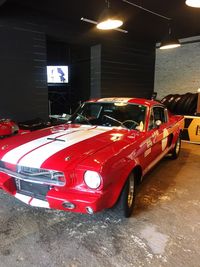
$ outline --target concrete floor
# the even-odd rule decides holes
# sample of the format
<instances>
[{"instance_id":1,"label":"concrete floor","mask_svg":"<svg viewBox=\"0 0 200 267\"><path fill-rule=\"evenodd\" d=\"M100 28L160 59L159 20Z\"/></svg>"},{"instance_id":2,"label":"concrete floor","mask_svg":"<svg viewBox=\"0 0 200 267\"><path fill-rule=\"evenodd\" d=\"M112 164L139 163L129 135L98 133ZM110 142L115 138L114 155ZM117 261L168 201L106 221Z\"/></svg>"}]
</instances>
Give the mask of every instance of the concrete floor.
<instances>
[{"instance_id":1,"label":"concrete floor","mask_svg":"<svg viewBox=\"0 0 200 267\"><path fill-rule=\"evenodd\" d=\"M120 267L124 266L181 267L200 267L200 146L183 143L180 157L174 161L164 158L152 172L146 176L139 190L136 201L136 207L132 217L128 219L122 219L111 211L106 211L93 216L67 213L50 210L32 208L24 204L0 191L0 267L18 267L45 266L67 267L89 266L108 267L113 266Z\"/></svg>"}]
</instances>

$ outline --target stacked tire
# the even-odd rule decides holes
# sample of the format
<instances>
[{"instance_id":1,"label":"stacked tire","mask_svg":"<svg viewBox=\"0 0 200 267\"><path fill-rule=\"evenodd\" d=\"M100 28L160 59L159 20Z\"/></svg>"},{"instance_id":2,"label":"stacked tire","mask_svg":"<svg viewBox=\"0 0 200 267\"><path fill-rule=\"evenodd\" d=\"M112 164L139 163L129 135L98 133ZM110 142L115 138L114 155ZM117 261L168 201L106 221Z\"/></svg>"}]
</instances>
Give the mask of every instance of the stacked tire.
<instances>
[{"instance_id":1,"label":"stacked tire","mask_svg":"<svg viewBox=\"0 0 200 267\"><path fill-rule=\"evenodd\" d=\"M176 94L170 94L165 97L161 100L161 103L165 105L171 112L175 114L186 115L195 115L197 106L198 95L199 94L187 93L182 95Z\"/></svg>"}]
</instances>

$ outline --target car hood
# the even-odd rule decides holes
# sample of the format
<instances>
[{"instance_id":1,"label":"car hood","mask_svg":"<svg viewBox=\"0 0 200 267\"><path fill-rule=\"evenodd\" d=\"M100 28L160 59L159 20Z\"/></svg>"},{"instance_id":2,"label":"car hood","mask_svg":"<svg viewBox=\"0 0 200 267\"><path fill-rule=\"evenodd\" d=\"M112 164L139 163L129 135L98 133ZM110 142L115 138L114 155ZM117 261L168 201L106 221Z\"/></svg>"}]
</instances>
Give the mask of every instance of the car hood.
<instances>
[{"instance_id":1,"label":"car hood","mask_svg":"<svg viewBox=\"0 0 200 267\"><path fill-rule=\"evenodd\" d=\"M6 144L1 144L0 149L0 156L2 161L17 165L26 166L34 168L45 168L57 170L63 170L67 166L77 164L87 157L93 154L97 151L115 142L128 142L127 136L131 138L132 143L138 134L137 131L130 131L120 127L114 127L116 128L84 125L61 125L63 126L52 127L13 138L6 142Z\"/></svg>"}]
</instances>

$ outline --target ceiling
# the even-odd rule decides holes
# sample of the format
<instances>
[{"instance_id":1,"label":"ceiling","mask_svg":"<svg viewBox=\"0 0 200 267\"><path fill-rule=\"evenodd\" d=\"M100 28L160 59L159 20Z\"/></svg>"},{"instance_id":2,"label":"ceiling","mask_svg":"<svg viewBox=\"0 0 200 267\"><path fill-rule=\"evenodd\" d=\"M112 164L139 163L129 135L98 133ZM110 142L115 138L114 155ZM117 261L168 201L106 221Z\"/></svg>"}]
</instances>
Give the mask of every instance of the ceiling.
<instances>
[{"instance_id":1,"label":"ceiling","mask_svg":"<svg viewBox=\"0 0 200 267\"><path fill-rule=\"evenodd\" d=\"M104 34L109 34L107 33L100 33L96 30L94 25L80 21L80 18L83 17L94 20L98 20L98 18L105 6L105 0L55 0L6 0L1 0L2 3L1 10L9 10L10 14L17 13L16 7L20 8L20 10L32 10L35 14L42 15L43 19L48 18L48 21L60 21L63 25L70 25L71 30L77 31L80 33L87 33L88 37L93 35ZM123 2L122 0L110 0L111 8L117 13L121 15L124 19L124 24L122 28L128 30L128 35L131 39L138 40L144 40L150 42L159 42L166 33L168 26L168 20L164 19ZM200 8L198 9L192 8L185 5L185 0L129 0L132 2L145 8L158 13L172 19L172 32L179 38L181 38L200 35ZM117 32L118 35L124 35L124 33Z\"/></svg>"}]
</instances>

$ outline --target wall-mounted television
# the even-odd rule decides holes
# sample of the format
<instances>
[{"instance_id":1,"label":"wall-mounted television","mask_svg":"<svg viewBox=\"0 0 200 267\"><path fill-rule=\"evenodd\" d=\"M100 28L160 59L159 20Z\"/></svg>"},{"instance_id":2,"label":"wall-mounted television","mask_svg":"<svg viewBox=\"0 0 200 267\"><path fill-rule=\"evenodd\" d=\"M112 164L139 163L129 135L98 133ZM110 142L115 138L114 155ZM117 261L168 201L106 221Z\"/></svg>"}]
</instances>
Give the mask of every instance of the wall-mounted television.
<instances>
[{"instance_id":1,"label":"wall-mounted television","mask_svg":"<svg viewBox=\"0 0 200 267\"><path fill-rule=\"evenodd\" d=\"M68 83L69 80L68 75L68 66L64 65L60 66L47 66L47 83L50 84L64 84Z\"/></svg>"}]
</instances>

